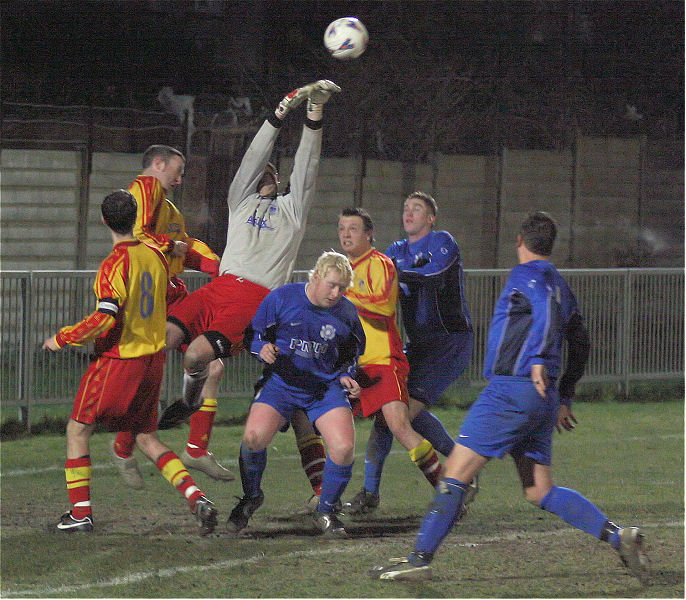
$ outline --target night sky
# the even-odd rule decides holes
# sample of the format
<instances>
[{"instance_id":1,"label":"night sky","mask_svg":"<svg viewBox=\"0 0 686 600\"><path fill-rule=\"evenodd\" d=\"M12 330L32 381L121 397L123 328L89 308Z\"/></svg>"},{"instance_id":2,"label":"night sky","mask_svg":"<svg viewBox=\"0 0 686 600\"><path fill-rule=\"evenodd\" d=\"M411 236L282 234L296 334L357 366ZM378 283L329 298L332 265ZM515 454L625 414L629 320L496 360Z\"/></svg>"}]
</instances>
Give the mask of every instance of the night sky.
<instances>
[{"instance_id":1,"label":"night sky","mask_svg":"<svg viewBox=\"0 0 686 600\"><path fill-rule=\"evenodd\" d=\"M76 1L11 1L2 3L2 101L132 107L147 110L161 110L155 96L163 86L210 101L214 95L250 96L255 107L273 105L288 88L322 77L334 79L349 90L347 110L376 122L394 122L415 138L426 123L403 122L402 114L418 114L432 107L448 122L454 114L460 121L438 141L443 150L488 151L498 143L556 147L572 128L599 134L630 134L624 115L629 104L640 114L642 131L656 138L682 136L684 92L684 3L679 1L535 2L470 1L454 2L222 2L182 0ZM339 16L357 15L370 29L370 47L360 59L344 64L327 56L321 38L327 23ZM459 132L468 126L472 134L468 143Z\"/></svg>"}]
</instances>

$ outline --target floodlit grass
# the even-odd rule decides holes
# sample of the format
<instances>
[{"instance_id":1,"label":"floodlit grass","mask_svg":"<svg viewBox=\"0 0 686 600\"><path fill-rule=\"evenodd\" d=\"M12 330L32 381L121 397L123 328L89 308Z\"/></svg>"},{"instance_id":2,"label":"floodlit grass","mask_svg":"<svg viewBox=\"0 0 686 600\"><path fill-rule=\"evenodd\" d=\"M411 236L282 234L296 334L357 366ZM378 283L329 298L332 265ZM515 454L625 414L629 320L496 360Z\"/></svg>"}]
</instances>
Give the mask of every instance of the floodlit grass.
<instances>
[{"instance_id":1,"label":"floodlit grass","mask_svg":"<svg viewBox=\"0 0 686 600\"><path fill-rule=\"evenodd\" d=\"M434 580L422 583L379 582L367 577L367 569L389 557L403 555L411 549L418 526L433 493L398 443L388 460L381 491L382 505L371 520L345 521L351 537L337 541L320 539L308 519L295 514L311 493L300 465L292 432L277 435L272 444L263 486L267 498L242 537L230 537L223 525L240 492L240 482L218 483L199 473L195 479L221 511L217 532L202 539L182 497L138 454L147 488L139 492L123 487L108 459L109 434L95 434L92 445L93 472L92 487L96 532L70 535L47 531L68 506L64 477L64 436L47 433L2 444L1 490L2 512L1 597L144 597L157 598L254 597L379 598L641 597L660 598L684 597L684 417L682 401L655 403L579 403L574 408L580 423L574 432L555 436L556 484L576 489L597 503L618 524L638 524L646 530L652 564L652 586L644 588L626 572L608 545L525 503L510 459L491 462L481 477L481 491L464 520L453 529L434 561ZM216 426L211 445L220 460L237 472L236 457L242 432L241 426ZM370 422L358 421L356 466L344 500L361 488L364 446ZM466 412L454 408L437 411L450 432L456 432ZM181 452L188 430L187 426L159 434L174 449ZM220 414L243 411L247 403L225 406Z\"/></svg>"}]
</instances>

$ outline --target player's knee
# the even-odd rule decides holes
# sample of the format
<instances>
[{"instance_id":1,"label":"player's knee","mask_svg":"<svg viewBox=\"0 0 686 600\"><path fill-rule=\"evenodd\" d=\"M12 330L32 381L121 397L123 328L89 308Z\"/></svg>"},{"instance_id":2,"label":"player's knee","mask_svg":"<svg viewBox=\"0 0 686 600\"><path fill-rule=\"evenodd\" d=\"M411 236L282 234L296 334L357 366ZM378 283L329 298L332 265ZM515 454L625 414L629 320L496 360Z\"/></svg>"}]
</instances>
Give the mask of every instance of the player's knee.
<instances>
[{"instance_id":1,"label":"player's knee","mask_svg":"<svg viewBox=\"0 0 686 600\"><path fill-rule=\"evenodd\" d=\"M337 442L330 447L329 452L330 457L333 462L340 465L347 465L352 464L354 457L354 441L345 440Z\"/></svg>"},{"instance_id":2,"label":"player's knee","mask_svg":"<svg viewBox=\"0 0 686 600\"><path fill-rule=\"evenodd\" d=\"M262 433L254 429L246 429L242 441L243 445L253 452L258 452L264 450L267 446L268 442Z\"/></svg>"},{"instance_id":3,"label":"player's knee","mask_svg":"<svg viewBox=\"0 0 686 600\"><path fill-rule=\"evenodd\" d=\"M208 353L203 349L191 344L184 355L184 367L190 372L198 372L203 370L213 360L214 356L208 356Z\"/></svg>"}]
</instances>

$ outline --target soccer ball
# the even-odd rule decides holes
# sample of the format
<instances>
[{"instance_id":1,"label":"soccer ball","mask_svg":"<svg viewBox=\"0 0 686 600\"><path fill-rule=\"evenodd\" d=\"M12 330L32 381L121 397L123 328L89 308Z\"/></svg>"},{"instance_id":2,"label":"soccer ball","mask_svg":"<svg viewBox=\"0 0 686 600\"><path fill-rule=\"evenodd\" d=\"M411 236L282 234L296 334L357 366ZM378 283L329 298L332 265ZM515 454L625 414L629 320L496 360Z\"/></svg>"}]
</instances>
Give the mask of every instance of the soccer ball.
<instances>
[{"instance_id":1,"label":"soccer ball","mask_svg":"<svg viewBox=\"0 0 686 600\"><path fill-rule=\"evenodd\" d=\"M324 35L324 43L329 52L334 58L342 60L357 58L365 51L368 41L368 33L363 23L358 19L354 17L344 17L336 20L329 24Z\"/></svg>"}]
</instances>

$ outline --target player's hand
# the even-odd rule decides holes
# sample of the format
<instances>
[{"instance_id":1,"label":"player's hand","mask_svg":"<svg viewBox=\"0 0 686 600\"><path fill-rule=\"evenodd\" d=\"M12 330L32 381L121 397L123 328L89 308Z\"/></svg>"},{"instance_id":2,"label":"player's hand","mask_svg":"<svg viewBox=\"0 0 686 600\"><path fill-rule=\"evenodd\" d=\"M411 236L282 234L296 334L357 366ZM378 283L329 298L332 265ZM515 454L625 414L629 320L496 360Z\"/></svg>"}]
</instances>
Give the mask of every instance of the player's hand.
<instances>
[{"instance_id":1,"label":"player's hand","mask_svg":"<svg viewBox=\"0 0 686 600\"><path fill-rule=\"evenodd\" d=\"M346 390L350 398L355 398L359 397L361 390L360 385L351 376L345 375L340 377L340 383Z\"/></svg>"},{"instance_id":2,"label":"player's hand","mask_svg":"<svg viewBox=\"0 0 686 600\"><path fill-rule=\"evenodd\" d=\"M174 241L174 244L169 253L170 257L184 257L188 250L188 244L185 242L177 240L178 241Z\"/></svg>"},{"instance_id":3,"label":"player's hand","mask_svg":"<svg viewBox=\"0 0 686 600\"><path fill-rule=\"evenodd\" d=\"M558 433L562 433L562 430L572 431L577 423L578 423L572 412L570 407L566 405L561 405L558 413L558 417L557 421L556 426Z\"/></svg>"},{"instance_id":4,"label":"player's hand","mask_svg":"<svg viewBox=\"0 0 686 600\"><path fill-rule=\"evenodd\" d=\"M54 339L54 337L49 337L43 342L42 349L44 350L57 351L61 350L61 347L57 345L57 344Z\"/></svg>"},{"instance_id":5,"label":"player's hand","mask_svg":"<svg viewBox=\"0 0 686 600\"><path fill-rule=\"evenodd\" d=\"M270 364L274 363L279 353L279 348L271 343L266 343L259 352L259 356L265 363Z\"/></svg>"},{"instance_id":6,"label":"player's hand","mask_svg":"<svg viewBox=\"0 0 686 600\"><path fill-rule=\"evenodd\" d=\"M549 382L545 366L540 364L536 365L533 365L531 369L531 378L536 390L541 397L545 398L549 384Z\"/></svg>"},{"instance_id":7,"label":"player's hand","mask_svg":"<svg viewBox=\"0 0 686 600\"><path fill-rule=\"evenodd\" d=\"M308 95L307 112L307 116L312 120L321 120L323 113L323 106L330 98L332 93L338 93L342 89L336 84L329 80L320 80L312 84L311 90Z\"/></svg>"},{"instance_id":8,"label":"player's hand","mask_svg":"<svg viewBox=\"0 0 686 600\"><path fill-rule=\"evenodd\" d=\"M314 84L309 84L299 88L297 88L286 95L281 101L275 111L276 116L280 119L282 119L291 111L300 105L308 96Z\"/></svg>"}]
</instances>

